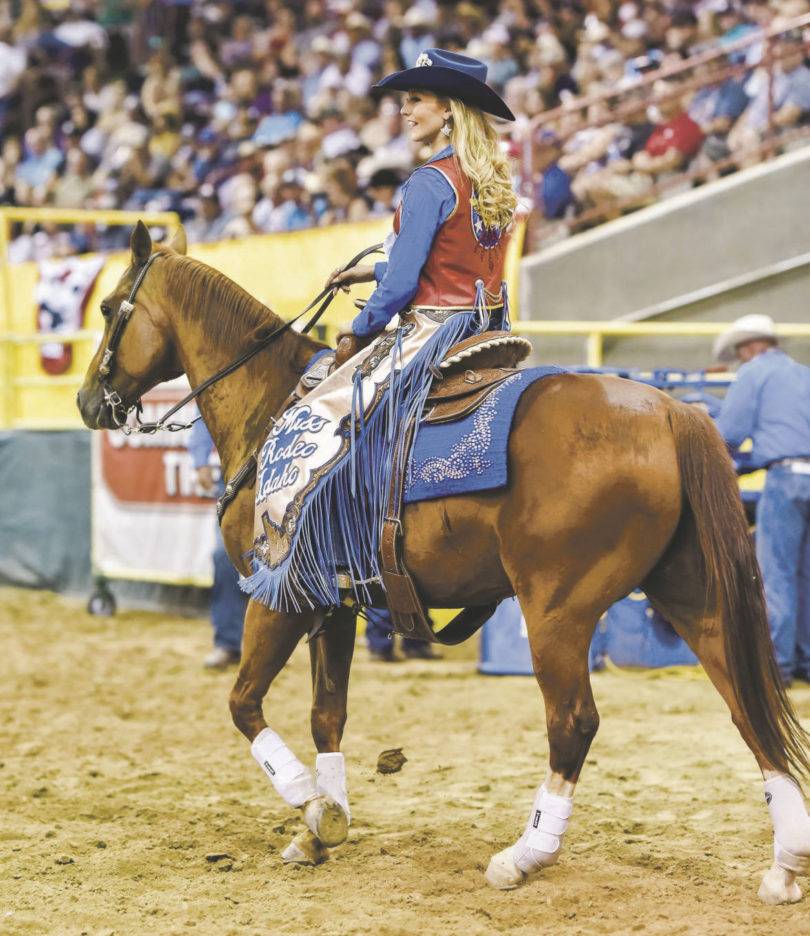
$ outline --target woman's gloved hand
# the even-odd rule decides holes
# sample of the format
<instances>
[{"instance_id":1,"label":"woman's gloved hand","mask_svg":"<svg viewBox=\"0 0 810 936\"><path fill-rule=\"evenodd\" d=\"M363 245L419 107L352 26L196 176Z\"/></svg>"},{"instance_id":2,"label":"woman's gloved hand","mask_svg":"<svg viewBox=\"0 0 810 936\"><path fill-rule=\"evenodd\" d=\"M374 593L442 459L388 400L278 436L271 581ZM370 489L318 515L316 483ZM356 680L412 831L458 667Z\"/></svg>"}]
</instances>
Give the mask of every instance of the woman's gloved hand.
<instances>
[{"instance_id":1,"label":"woman's gloved hand","mask_svg":"<svg viewBox=\"0 0 810 936\"><path fill-rule=\"evenodd\" d=\"M335 366L339 367L355 355L370 343L372 339L371 337L361 337L356 335L351 332L340 332L337 337L337 349L335 355Z\"/></svg>"}]
</instances>

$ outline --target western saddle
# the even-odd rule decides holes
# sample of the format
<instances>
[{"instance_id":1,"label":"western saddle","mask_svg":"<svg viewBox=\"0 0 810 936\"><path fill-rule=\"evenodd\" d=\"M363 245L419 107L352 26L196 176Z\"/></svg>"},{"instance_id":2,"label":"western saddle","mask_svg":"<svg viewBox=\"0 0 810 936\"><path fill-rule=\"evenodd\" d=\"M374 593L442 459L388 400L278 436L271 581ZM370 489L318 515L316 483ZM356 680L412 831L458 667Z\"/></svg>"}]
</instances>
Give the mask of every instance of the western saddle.
<instances>
[{"instance_id":1,"label":"western saddle","mask_svg":"<svg viewBox=\"0 0 810 936\"><path fill-rule=\"evenodd\" d=\"M464 609L438 633L434 632L427 610L402 559L402 528L401 519L405 473L415 424L399 427L381 539L382 584L395 631L406 637L454 645L468 638L495 612L496 604ZM421 419L426 424L448 423L466 417L480 407L491 393L506 380L518 372L517 365L531 353L531 345L528 340L504 331L490 331L469 338L452 347L441 362L433 368L433 380ZM336 353L323 355L301 378L295 389L280 408L282 412L302 399L334 369L335 357L347 359L369 341L360 342L353 336L343 336ZM220 521L225 510L243 484L255 474L257 451L240 468L237 473L225 486L225 490L216 507Z\"/></svg>"},{"instance_id":2,"label":"western saddle","mask_svg":"<svg viewBox=\"0 0 810 936\"><path fill-rule=\"evenodd\" d=\"M462 642L478 630L494 612L496 604L466 608L438 633L433 630L427 610L402 559L402 528L401 517L406 466L414 429L414 424L400 427L381 538L381 557L382 579L394 630L404 636L451 645ZM471 337L453 347L434 370L434 380L421 418L424 423L433 424L450 422L463 418L475 411L497 387L517 372L517 365L531 353L531 344L525 339L506 332L494 331Z\"/></svg>"}]
</instances>

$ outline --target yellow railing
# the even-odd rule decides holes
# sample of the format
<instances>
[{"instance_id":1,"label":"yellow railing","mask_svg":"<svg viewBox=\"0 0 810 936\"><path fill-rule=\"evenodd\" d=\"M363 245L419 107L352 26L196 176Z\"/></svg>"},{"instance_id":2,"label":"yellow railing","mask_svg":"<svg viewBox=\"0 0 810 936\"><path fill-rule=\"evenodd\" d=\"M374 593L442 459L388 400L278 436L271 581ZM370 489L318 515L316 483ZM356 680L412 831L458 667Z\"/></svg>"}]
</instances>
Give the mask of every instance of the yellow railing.
<instances>
[{"instance_id":1,"label":"yellow railing","mask_svg":"<svg viewBox=\"0 0 810 936\"><path fill-rule=\"evenodd\" d=\"M581 336L585 338L586 364L591 367L601 367L603 363L603 342L605 337L713 337L728 329L730 323L707 323L595 321L521 321L513 323L513 331L527 335ZM810 324L785 323L776 325L776 332L781 337L810 337Z\"/></svg>"}]
</instances>

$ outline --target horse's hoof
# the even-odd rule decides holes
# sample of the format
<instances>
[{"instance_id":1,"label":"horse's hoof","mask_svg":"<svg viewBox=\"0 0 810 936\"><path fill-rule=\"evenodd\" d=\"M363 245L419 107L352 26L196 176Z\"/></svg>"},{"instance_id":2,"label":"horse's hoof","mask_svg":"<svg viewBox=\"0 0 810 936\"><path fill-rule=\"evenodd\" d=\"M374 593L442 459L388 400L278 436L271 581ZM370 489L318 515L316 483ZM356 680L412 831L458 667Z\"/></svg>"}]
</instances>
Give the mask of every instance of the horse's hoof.
<instances>
[{"instance_id":1,"label":"horse's hoof","mask_svg":"<svg viewBox=\"0 0 810 936\"><path fill-rule=\"evenodd\" d=\"M291 863L314 866L319 864L328 859L329 853L320 841L311 831L307 830L297 834L281 854L282 860L286 863Z\"/></svg>"},{"instance_id":2,"label":"horse's hoof","mask_svg":"<svg viewBox=\"0 0 810 936\"><path fill-rule=\"evenodd\" d=\"M778 905L788 903L795 903L801 900L802 896L801 890L795 879L795 874L791 871L784 869L775 863L764 875L758 893L759 898L768 905Z\"/></svg>"},{"instance_id":3,"label":"horse's hoof","mask_svg":"<svg viewBox=\"0 0 810 936\"><path fill-rule=\"evenodd\" d=\"M324 796L319 796L303 805L303 818L308 828L325 846L332 847L342 844L346 840L348 832L348 822L346 814L340 805Z\"/></svg>"},{"instance_id":4,"label":"horse's hoof","mask_svg":"<svg viewBox=\"0 0 810 936\"><path fill-rule=\"evenodd\" d=\"M512 853L512 846L494 855L490 860L485 876L488 883L498 889L505 890L514 889L525 882L527 875L516 866Z\"/></svg>"}]
</instances>

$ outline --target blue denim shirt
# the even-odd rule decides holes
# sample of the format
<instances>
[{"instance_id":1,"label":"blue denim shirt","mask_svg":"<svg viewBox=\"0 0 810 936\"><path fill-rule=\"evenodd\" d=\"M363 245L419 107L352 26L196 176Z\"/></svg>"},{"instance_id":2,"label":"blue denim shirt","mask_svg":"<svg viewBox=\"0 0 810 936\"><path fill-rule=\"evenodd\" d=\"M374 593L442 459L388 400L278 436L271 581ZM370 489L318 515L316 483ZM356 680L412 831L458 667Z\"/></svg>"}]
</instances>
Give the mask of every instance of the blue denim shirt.
<instances>
[{"instance_id":1,"label":"blue denim shirt","mask_svg":"<svg viewBox=\"0 0 810 936\"><path fill-rule=\"evenodd\" d=\"M391 248L387 263L375 264L375 274L378 284L365 306L352 322L352 332L361 337L367 337L385 328L393 317L406 307L417 291L420 272L428 257L436 233L450 216L455 206L455 190L440 171L422 171L424 167L418 167L403 186L399 232ZM452 154L452 147L448 146L429 160L424 166Z\"/></svg>"},{"instance_id":2,"label":"blue denim shirt","mask_svg":"<svg viewBox=\"0 0 810 936\"><path fill-rule=\"evenodd\" d=\"M773 348L760 354L739 368L735 382L729 387L717 423L718 428L729 445L736 447L747 438L752 438L752 464L761 467L781 458L810 455L810 367L799 364L778 348Z\"/></svg>"}]
</instances>

